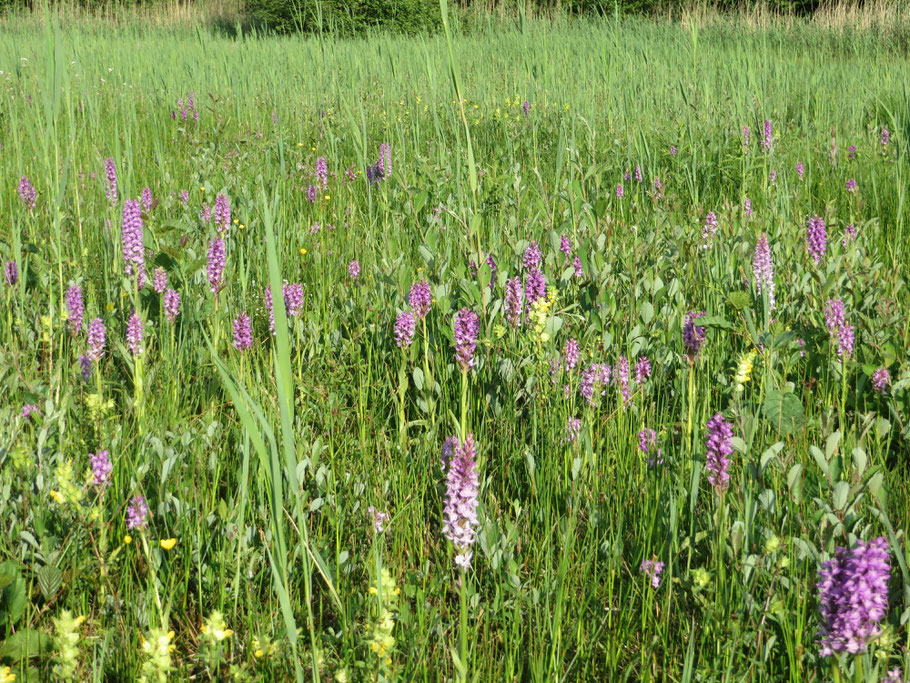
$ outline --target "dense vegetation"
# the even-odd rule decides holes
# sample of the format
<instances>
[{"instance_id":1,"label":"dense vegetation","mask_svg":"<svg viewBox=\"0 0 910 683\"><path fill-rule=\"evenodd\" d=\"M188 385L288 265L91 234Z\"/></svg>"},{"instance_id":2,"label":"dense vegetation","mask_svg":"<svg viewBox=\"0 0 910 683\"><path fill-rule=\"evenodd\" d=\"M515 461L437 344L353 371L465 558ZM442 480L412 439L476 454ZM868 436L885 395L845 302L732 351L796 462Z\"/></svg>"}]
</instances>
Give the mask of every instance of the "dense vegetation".
<instances>
[{"instance_id":1,"label":"dense vegetation","mask_svg":"<svg viewBox=\"0 0 910 683\"><path fill-rule=\"evenodd\" d=\"M191 16L197 22L201 16L212 26L232 32L238 29L282 33L330 33L336 36L349 36L378 30L405 34L438 33L442 30L439 0L2 0L0 0L0 16L39 13L47 6L72 14L89 14L106 17L151 16L157 21L176 22ZM516 26L536 17L563 18L593 18L625 15L678 16L695 11L730 13L734 16L757 13L764 16L806 17L820 10L842 16L857 12L873 19L876 24L891 25L899 18L902 29L907 29L908 0L844 0L834 3L817 0L711 0L705 3L686 0L464 0L451 4L452 20L464 30L472 31L501 25ZM905 43L907 30L901 31Z\"/></svg>"},{"instance_id":2,"label":"dense vegetation","mask_svg":"<svg viewBox=\"0 0 910 683\"><path fill-rule=\"evenodd\" d=\"M708 26L605 20L539 24L483 37L257 38L129 25L8 23L0 41L0 319L0 680L206 680L745 680L876 680L908 666L908 439L910 432L907 153L910 131L910 68L900 45L879 32L835 32L804 24L752 32L733 22ZM854 654L843 653L844 619L861 621ZM845 577L865 580L863 591L843 589Z\"/></svg>"}]
</instances>

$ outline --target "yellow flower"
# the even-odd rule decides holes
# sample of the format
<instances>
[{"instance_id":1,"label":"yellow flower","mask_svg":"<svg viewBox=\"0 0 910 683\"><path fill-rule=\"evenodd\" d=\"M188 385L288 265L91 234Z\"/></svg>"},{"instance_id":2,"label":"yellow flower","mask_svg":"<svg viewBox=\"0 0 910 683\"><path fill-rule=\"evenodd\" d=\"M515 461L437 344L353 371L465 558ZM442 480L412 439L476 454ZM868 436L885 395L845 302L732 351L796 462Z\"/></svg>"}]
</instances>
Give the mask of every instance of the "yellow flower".
<instances>
[{"instance_id":1,"label":"yellow flower","mask_svg":"<svg viewBox=\"0 0 910 683\"><path fill-rule=\"evenodd\" d=\"M326 201L331 200L331 195L326 194L324 197L324 198Z\"/></svg>"},{"instance_id":2,"label":"yellow flower","mask_svg":"<svg viewBox=\"0 0 910 683\"><path fill-rule=\"evenodd\" d=\"M177 542L176 538L170 538L168 539L164 539L160 540L160 547L165 550L169 551L174 548Z\"/></svg>"},{"instance_id":3,"label":"yellow flower","mask_svg":"<svg viewBox=\"0 0 910 683\"><path fill-rule=\"evenodd\" d=\"M236 217L233 221L234 224L238 224L239 223L239 219L236 219Z\"/></svg>"},{"instance_id":4,"label":"yellow flower","mask_svg":"<svg viewBox=\"0 0 910 683\"><path fill-rule=\"evenodd\" d=\"M107 305L107 309L109 312L113 311L115 307L114 306L112 303L108 303Z\"/></svg>"},{"instance_id":5,"label":"yellow flower","mask_svg":"<svg viewBox=\"0 0 910 683\"><path fill-rule=\"evenodd\" d=\"M58 503L62 503L63 499L59 492L55 490L51 490L49 493L50 497L56 502Z\"/></svg>"},{"instance_id":6,"label":"yellow flower","mask_svg":"<svg viewBox=\"0 0 910 683\"><path fill-rule=\"evenodd\" d=\"M735 387L735 391L739 392L743 391L745 382L750 381L754 363L758 353L754 350L744 355L740 359L734 379Z\"/></svg>"},{"instance_id":7,"label":"yellow flower","mask_svg":"<svg viewBox=\"0 0 910 683\"><path fill-rule=\"evenodd\" d=\"M123 544L128 545L132 542L132 537L128 534L123 537Z\"/></svg>"},{"instance_id":8,"label":"yellow flower","mask_svg":"<svg viewBox=\"0 0 910 683\"><path fill-rule=\"evenodd\" d=\"M377 590L375 586L370 586L369 589L369 593L372 594L376 594L377 592Z\"/></svg>"},{"instance_id":9,"label":"yellow flower","mask_svg":"<svg viewBox=\"0 0 910 683\"><path fill-rule=\"evenodd\" d=\"M200 189L200 191L205 191L206 188L203 186L201 186Z\"/></svg>"},{"instance_id":10,"label":"yellow flower","mask_svg":"<svg viewBox=\"0 0 910 683\"><path fill-rule=\"evenodd\" d=\"M305 255L307 254L307 250L305 248L301 248L300 247L299 252L301 255Z\"/></svg>"},{"instance_id":11,"label":"yellow flower","mask_svg":"<svg viewBox=\"0 0 910 683\"><path fill-rule=\"evenodd\" d=\"M311 146L311 151L314 151L315 152L317 148L314 145L312 148Z\"/></svg>"},{"instance_id":12,"label":"yellow flower","mask_svg":"<svg viewBox=\"0 0 910 683\"><path fill-rule=\"evenodd\" d=\"M302 142L298 142L298 147L303 147L304 145L304 143Z\"/></svg>"},{"instance_id":13,"label":"yellow flower","mask_svg":"<svg viewBox=\"0 0 910 683\"><path fill-rule=\"evenodd\" d=\"M0 683L13 683L16 679L16 675L12 673L9 666L0 667Z\"/></svg>"},{"instance_id":14,"label":"yellow flower","mask_svg":"<svg viewBox=\"0 0 910 683\"><path fill-rule=\"evenodd\" d=\"M239 227L240 230L245 229L246 226L244 224L240 224Z\"/></svg>"}]
</instances>

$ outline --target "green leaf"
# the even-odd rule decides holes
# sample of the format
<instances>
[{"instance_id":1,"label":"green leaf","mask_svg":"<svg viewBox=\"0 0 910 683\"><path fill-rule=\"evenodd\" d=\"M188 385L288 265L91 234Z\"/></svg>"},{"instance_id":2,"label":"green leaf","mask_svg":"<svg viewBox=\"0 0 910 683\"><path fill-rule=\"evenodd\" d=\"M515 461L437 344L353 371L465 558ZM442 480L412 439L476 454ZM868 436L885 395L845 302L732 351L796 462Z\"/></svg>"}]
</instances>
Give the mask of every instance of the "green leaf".
<instances>
[{"instance_id":1,"label":"green leaf","mask_svg":"<svg viewBox=\"0 0 910 683\"><path fill-rule=\"evenodd\" d=\"M63 579L62 571L58 567L47 565L36 570L39 588L46 602L50 600L58 591L62 585Z\"/></svg>"},{"instance_id":2,"label":"green leaf","mask_svg":"<svg viewBox=\"0 0 910 683\"><path fill-rule=\"evenodd\" d=\"M850 488L849 483L845 481L838 481L834 488L832 499L832 507L838 511L842 511L845 509Z\"/></svg>"},{"instance_id":3,"label":"green leaf","mask_svg":"<svg viewBox=\"0 0 910 683\"><path fill-rule=\"evenodd\" d=\"M770 391L766 397L763 407L763 416L779 434L789 434L799 429L803 426L805 418L802 402L795 394L778 391Z\"/></svg>"},{"instance_id":4,"label":"green leaf","mask_svg":"<svg viewBox=\"0 0 910 683\"><path fill-rule=\"evenodd\" d=\"M648 325L653 320L654 314L654 308L652 304L647 301L643 301L640 307L640 314L643 324Z\"/></svg>"},{"instance_id":5,"label":"green leaf","mask_svg":"<svg viewBox=\"0 0 910 683\"><path fill-rule=\"evenodd\" d=\"M803 468L802 464L796 463L790 469L787 476L787 485L791 495L796 503L800 503L802 499L803 480L802 476Z\"/></svg>"},{"instance_id":6,"label":"green leaf","mask_svg":"<svg viewBox=\"0 0 910 683\"><path fill-rule=\"evenodd\" d=\"M698 319L695 323L699 326L708 328L721 329L731 331L735 329L735 325L722 316L718 316L706 316Z\"/></svg>"},{"instance_id":7,"label":"green leaf","mask_svg":"<svg viewBox=\"0 0 910 683\"><path fill-rule=\"evenodd\" d=\"M7 659L18 661L48 653L52 647L52 638L44 633L35 629L21 629L6 639L0 646L0 660Z\"/></svg>"}]
</instances>

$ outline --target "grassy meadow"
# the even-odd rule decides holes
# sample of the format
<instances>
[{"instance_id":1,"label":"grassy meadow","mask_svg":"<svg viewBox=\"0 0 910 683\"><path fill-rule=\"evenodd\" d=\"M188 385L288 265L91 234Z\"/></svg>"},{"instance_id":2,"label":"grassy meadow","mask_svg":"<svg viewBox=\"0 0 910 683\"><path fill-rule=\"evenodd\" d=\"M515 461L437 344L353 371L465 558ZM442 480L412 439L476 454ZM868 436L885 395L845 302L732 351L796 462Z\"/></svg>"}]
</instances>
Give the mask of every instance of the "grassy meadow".
<instances>
[{"instance_id":1,"label":"grassy meadow","mask_svg":"<svg viewBox=\"0 0 910 683\"><path fill-rule=\"evenodd\" d=\"M793 21L750 28L736 21L530 20L508 29L423 37L263 37L139 23L11 20L0 24L0 439L0 681L89 680L413 681L901 681L910 671L910 581L906 532L910 514L910 202L910 68L905 43L889 31ZM861 578L836 594L819 588L833 558L843 559L842 574ZM847 550L886 546L884 565L847 559Z\"/></svg>"}]
</instances>

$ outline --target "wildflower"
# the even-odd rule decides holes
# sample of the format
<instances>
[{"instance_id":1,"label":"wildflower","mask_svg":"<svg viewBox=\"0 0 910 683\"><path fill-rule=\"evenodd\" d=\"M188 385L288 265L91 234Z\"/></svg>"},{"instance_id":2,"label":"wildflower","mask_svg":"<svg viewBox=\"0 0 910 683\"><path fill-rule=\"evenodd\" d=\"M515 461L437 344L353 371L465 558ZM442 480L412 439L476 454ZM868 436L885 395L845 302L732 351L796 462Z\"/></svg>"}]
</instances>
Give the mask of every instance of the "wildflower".
<instances>
[{"instance_id":1,"label":"wildflower","mask_svg":"<svg viewBox=\"0 0 910 683\"><path fill-rule=\"evenodd\" d=\"M414 338L416 322L415 316L408 312L400 312L396 318L394 329L395 342L397 346L407 348L412 344Z\"/></svg>"},{"instance_id":2,"label":"wildflower","mask_svg":"<svg viewBox=\"0 0 910 683\"><path fill-rule=\"evenodd\" d=\"M657 446L657 433L654 429L645 427L637 433L639 441L638 450L648 456L650 455L648 465L653 468L656 465L661 465L665 461L662 457L662 449Z\"/></svg>"},{"instance_id":3,"label":"wildflower","mask_svg":"<svg viewBox=\"0 0 910 683\"><path fill-rule=\"evenodd\" d=\"M116 204L118 199L117 180L116 167L113 158L105 158L104 164L105 174L105 181L106 185L105 190L108 198L112 204Z\"/></svg>"},{"instance_id":4,"label":"wildflower","mask_svg":"<svg viewBox=\"0 0 910 683\"><path fill-rule=\"evenodd\" d=\"M173 289L168 289L164 291L163 300L163 305L168 322L173 323L175 320L179 312L180 302L180 293Z\"/></svg>"},{"instance_id":5,"label":"wildflower","mask_svg":"<svg viewBox=\"0 0 910 683\"><path fill-rule=\"evenodd\" d=\"M447 471L443 535L452 542L456 550L455 565L465 571L470 567L472 556L471 548L476 538L478 495L478 475L476 469L476 448L473 435L469 434L458 447Z\"/></svg>"},{"instance_id":6,"label":"wildflower","mask_svg":"<svg viewBox=\"0 0 910 683\"><path fill-rule=\"evenodd\" d=\"M144 334L142 322L138 315L133 311L128 319L126 337L130 351L135 356L140 356L143 352L142 343Z\"/></svg>"},{"instance_id":7,"label":"wildflower","mask_svg":"<svg viewBox=\"0 0 910 683\"><path fill-rule=\"evenodd\" d=\"M201 627L201 632L206 639L215 642L220 642L233 635L233 630L227 628L221 612L216 610L206 619Z\"/></svg>"},{"instance_id":8,"label":"wildflower","mask_svg":"<svg viewBox=\"0 0 910 683\"><path fill-rule=\"evenodd\" d=\"M36 191L30 180L27 176L22 176L17 189L20 199L29 211L33 211L36 206Z\"/></svg>"},{"instance_id":9,"label":"wildflower","mask_svg":"<svg viewBox=\"0 0 910 683\"><path fill-rule=\"evenodd\" d=\"M153 202L152 194L150 188L146 186L142 190L140 199L143 209L147 213L151 210Z\"/></svg>"},{"instance_id":10,"label":"wildflower","mask_svg":"<svg viewBox=\"0 0 910 683\"><path fill-rule=\"evenodd\" d=\"M143 654L146 658L140 670L140 683L164 683L170 679L170 674L173 668L171 660L171 653L176 649L172 642L175 635L173 630L165 632L164 628L153 629L148 639L141 638L141 646Z\"/></svg>"},{"instance_id":11,"label":"wildflower","mask_svg":"<svg viewBox=\"0 0 910 683\"><path fill-rule=\"evenodd\" d=\"M540 266L542 259L542 254L540 249L536 242L532 241L526 249L523 256L523 264L525 268L529 270L537 268Z\"/></svg>"},{"instance_id":12,"label":"wildflower","mask_svg":"<svg viewBox=\"0 0 910 683\"><path fill-rule=\"evenodd\" d=\"M211 221L212 213L211 207L207 205L203 205L199 212L199 216L200 220L203 224L207 223ZM199 188L204 191L205 188Z\"/></svg>"},{"instance_id":13,"label":"wildflower","mask_svg":"<svg viewBox=\"0 0 910 683\"><path fill-rule=\"evenodd\" d=\"M707 451L705 469L709 471L708 480L715 488L718 493L722 493L727 487L729 483L728 467L730 462L728 457L733 451L731 440L733 434L731 425L725 421L721 413L717 413L708 422L706 428L708 433L706 445Z\"/></svg>"},{"instance_id":14,"label":"wildflower","mask_svg":"<svg viewBox=\"0 0 910 683\"><path fill-rule=\"evenodd\" d=\"M760 297L764 288L767 293L769 310L773 310L775 306L775 292L774 273L770 245L766 233L763 232L756 244L753 259L753 270L757 292Z\"/></svg>"},{"instance_id":15,"label":"wildflower","mask_svg":"<svg viewBox=\"0 0 910 683\"><path fill-rule=\"evenodd\" d=\"M75 680L77 670L79 666L78 658L79 652L78 644L80 639L79 628L85 620L84 616L75 617L67 610L63 610L59 616L51 618L54 626L54 641L57 651L53 673L58 680Z\"/></svg>"},{"instance_id":16,"label":"wildflower","mask_svg":"<svg viewBox=\"0 0 910 683\"><path fill-rule=\"evenodd\" d=\"M81 330L83 322L84 304L81 287L75 283L68 288L66 295L66 304L68 312L68 328L73 335L77 334Z\"/></svg>"},{"instance_id":17,"label":"wildflower","mask_svg":"<svg viewBox=\"0 0 910 683\"><path fill-rule=\"evenodd\" d=\"M299 316L303 309L304 299L304 292L302 283L284 283L282 287L283 298L285 303L286 313L289 317L295 317Z\"/></svg>"},{"instance_id":18,"label":"wildflower","mask_svg":"<svg viewBox=\"0 0 910 683\"><path fill-rule=\"evenodd\" d=\"M251 317L241 311L234 319L232 327L233 337L233 345L235 349L242 352L252 347L252 340Z\"/></svg>"},{"instance_id":19,"label":"wildflower","mask_svg":"<svg viewBox=\"0 0 910 683\"><path fill-rule=\"evenodd\" d=\"M613 374L614 382L619 386L623 402L624 409L628 405L631 399L630 373L629 361L626 356L620 356L617 360Z\"/></svg>"},{"instance_id":20,"label":"wildflower","mask_svg":"<svg viewBox=\"0 0 910 683\"><path fill-rule=\"evenodd\" d=\"M578 418L573 418L571 417L567 419L566 428L566 442L571 444L577 440L581 430L581 420Z\"/></svg>"},{"instance_id":21,"label":"wildflower","mask_svg":"<svg viewBox=\"0 0 910 683\"><path fill-rule=\"evenodd\" d=\"M884 394L890 382L890 375L886 367L880 367L874 371L871 378L873 387L879 394Z\"/></svg>"},{"instance_id":22,"label":"wildflower","mask_svg":"<svg viewBox=\"0 0 910 683\"><path fill-rule=\"evenodd\" d=\"M328 185L328 171L326 159L323 157L318 157L315 166L315 175L323 189L326 189Z\"/></svg>"},{"instance_id":23,"label":"wildflower","mask_svg":"<svg viewBox=\"0 0 910 683\"><path fill-rule=\"evenodd\" d=\"M156 293L160 294L164 292L167 286L167 272L160 266L155 268L153 278L153 288Z\"/></svg>"},{"instance_id":24,"label":"wildflower","mask_svg":"<svg viewBox=\"0 0 910 683\"><path fill-rule=\"evenodd\" d=\"M702 231L702 249L709 249L713 240L716 235L718 227L718 221L715 212L710 211L706 216Z\"/></svg>"},{"instance_id":25,"label":"wildflower","mask_svg":"<svg viewBox=\"0 0 910 683\"><path fill-rule=\"evenodd\" d=\"M850 193L855 193L857 189L857 184L855 179L851 178L846 181L846 190Z\"/></svg>"},{"instance_id":26,"label":"wildflower","mask_svg":"<svg viewBox=\"0 0 910 683\"><path fill-rule=\"evenodd\" d=\"M661 580L661 574L664 567L664 562L653 560L644 560L639 567L640 572L644 574L649 580L653 589L659 588Z\"/></svg>"},{"instance_id":27,"label":"wildflower","mask_svg":"<svg viewBox=\"0 0 910 683\"><path fill-rule=\"evenodd\" d=\"M580 395L585 398L588 404L593 406L596 402L598 396L602 396L606 391L605 387L609 382L612 374L612 370L611 366L601 363L594 363L589 366L582 373L579 388Z\"/></svg>"},{"instance_id":28,"label":"wildflower","mask_svg":"<svg viewBox=\"0 0 910 683\"><path fill-rule=\"evenodd\" d=\"M479 330L479 317L468 308L463 308L455 315L454 326L454 337L457 360L464 373L477 362L473 356L477 343L477 337Z\"/></svg>"},{"instance_id":29,"label":"wildflower","mask_svg":"<svg viewBox=\"0 0 910 683\"><path fill-rule=\"evenodd\" d=\"M184 189L179 194L179 198L181 203L185 205L188 204L189 200L189 193L188 191Z\"/></svg>"},{"instance_id":30,"label":"wildflower","mask_svg":"<svg viewBox=\"0 0 910 683\"><path fill-rule=\"evenodd\" d=\"M576 367L579 360L579 350L578 343L574 338L570 338L565 344L564 353L565 365L566 369L571 371Z\"/></svg>"},{"instance_id":31,"label":"wildflower","mask_svg":"<svg viewBox=\"0 0 910 683\"><path fill-rule=\"evenodd\" d=\"M4 270L4 276L7 285L12 286L16 284L18 280L18 267L16 261L10 260L5 263Z\"/></svg>"},{"instance_id":32,"label":"wildflower","mask_svg":"<svg viewBox=\"0 0 910 683\"><path fill-rule=\"evenodd\" d=\"M144 284L145 280L144 262L145 250L143 243L143 224L139 202L135 200L127 200L124 204L122 215L122 256L126 273L129 277L135 275L137 279L137 286L141 288Z\"/></svg>"},{"instance_id":33,"label":"wildflower","mask_svg":"<svg viewBox=\"0 0 910 683\"><path fill-rule=\"evenodd\" d=\"M277 644L271 642L268 638L261 636L257 636L252 639L251 644L251 649L255 658L260 659L266 655L270 656L279 650ZM336 681L339 680L337 672L335 676Z\"/></svg>"},{"instance_id":34,"label":"wildflower","mask_svg":"<svg viewBox=\"0 0 910 683\"><path fill-rule=\"evenodd\" d=\"M159 542L160 547L166 551L172 550L175 546L177 542L177 538L169 538L167 539L161 539Z\"/></svg>"},{"instance_id":35,"label":"wildflower","mask_svg":"<svg viewBox=\"0 0 910 683\"><path fill-rule=\"evenodd\" d=\"M857 234L857 230L855 224L848 224L844 229L844 233L842 239L842 246L845 248L856 239Z\"/></svg>"},{"instance_id":36,"label":"wildflower","mask_svg":"<svg viewBox=\"0 0 910 683\"><path fill-rule=\"evenodd\" d=\"M837 354L843 360L853 354L854 345L854 327L846 322L845 306L841 299L830 299L826 302L825 311L825 324L832 341L837 343Z\"/></svg>"},{"instance_id":37,"label":"wildflower","mask_svg":"<svg viewBox=\"0 0 910 683\"><path fill-rule=\"evenodd\" d=\"M393 635L397 608L397 602L400 590L397 586L387 567L383 566L375 578L376 584L370 586L369 591L371 595L378 595L379 609L368 640L370 651L378 656L380 669L387 671L392 664L391 655L396 645L396 641Z\"/></svg>"},{"instance_id":38,"label":"wildflower","mask_svg":"<svg viewBox=\"0 0 910 683\"><path fill-rule=\"evenodd\" d=\"M751 380L751 373L758 353L754 350L742 355L739 361L734 379L735 389L736 392L742 392L744 389L744 384Z\"/></svg>"},{"instance_id":39,"label":"wildflower","mask_svg":"<svg viewBox=\"0 0 910 683\"><path fill-rule=\"evenodd\" d=\"M147 503L142 495L137 495L132 498L128 507L126 516L127 520L127 529L130 530L137 528L143 528L147 526L149 510Z\"/></svg>"},{"instance_id":40,"label":"wildflower","mask_svg":"<svg viewBox=\"0 0 910 683\"><path fill-rule=\"evenodd\" d=\"M409 294L408 301L413 313L420 319L424 319L428 314L430 310L432 301L432 294L430 284L427 280L422 280L413 284L410 289Z\"/></svg>"},{"instance_id":41,"label":"wildflower","mask_svg":"<svg viewBox=\"0 0 910 683\"><path fill-rule=\"evenodd\" d=\"M0 683L14 683L16 679L16 675L14 674L9 666L0 666Z\"/></svg>"},{"instance_id":42,"label":"wildflower","mask_svg":"<svg viewBox=\"0 0 910 683\"><path fill-rule=\"evenodd\" d=\"M374 531L381 534L384 530L384 525L388 516L387 512L383 512L372 506L368 506L367 511L372 520Z\"/></svg>"},{"instance_id":43,"label":"wildflower","mask_svg":"<svg viewBox=\"0 0 910 683\"><path fill-rule=\"evenodd\" d=\"M582 266L581 259L577 256L574 258L573 265L574 275L576 278L580 278L584 276L584 272Z\"/></svg>"},{"instance_id":44,"label":"wildflower","mask_svg":"<svg viewBox=\"0 0 910 683\"><path fill-rule=\"evenodd\" d=\"M112 470L112 465L110 459L108 450L102 450L95 454L89 454L91 467L93 476L93 485L97 487L107 486L111 484L110 477Z\"/></svg>"},{"instance_id":45,"label":"wildflower","mask_svg":"<svg viewBox=\"0 0 910 683\"><path fill-rule=\"evenodd\" d=\"M706 337L706 328L695 324L695 321L706 315L704 311L699 312L691 311L686 316L682 334L684 346L686 354L690 362L693 362L699 355L704 345Z\"/></svg>"},{"instance_id":46,"label":"wildflower","mask_svg":"<svg viewBox=\"0 0 910 683\"><path fill-rule=\"evenodd\" d=\"M744 149L748 149L750 143L750 139L751 133L749 126L743 126L742 129L743 145Z\"/></svg>"},{"instance_id":47,"label":"wildflower","mask_svg":"<svg viewBox=\"0 0 910 683\"><path fill-rule=\"evenodd\" d=\"M522 104L523 111L526 116L529 114L531 104L526 99Z\"/></svg>"},{"instance_id":48,"label":"wildflower","mask_svg":"<svg viewBox=\"0 0 910 683\"><path fill-rule=\"evenodd\" d=\"M674 145L670 147L670 155L674 157L678 155L678 150L676 146Z\"/></svg>"},{"instance_id":49,"label":"wildflower","mask_svg":"<svg viewBox=\"0 0 910 683\"><path fill-rule=\"evenodd\" d=\"M747 197L744 200L744 212L746 216L752 216L754 212L753 213L751 199Z\"/></svg>"},{"instance_id":50,"label":"wildflower","mask_svg":"<svg viewBox=\"0 0 910 683\"><path fill-rule=\"evenodd\" d=\"M811 256L818 265L821 261L826 251L827 239L827 235L823 219L816 214L808 221L807 238L807 248Z\"/></svg>"},{"instance_id":51,"label":"wildflower","mask_svg":"<svg viewBox=\"0 0 910 683\"><path fill-rule=\"evenodd\" d=\"M351 279L356 282L358 280L361 270L360 263L356 260L351 260L348 265L348 272Z\"/></svg>"},{"instance_id":52,"label":"wildflower","mask_svg":"<svg viewBox=\"0 0 910 683\"><path fill-rule=\"evenodd\" d=\"M805 170L804 165L802 162L797 162L796 166L796 170L798 175L799 180L802 181L804 178L804 174Z\"/></svg>"},{"instance_id":53,"label":"wildflower","mask_svg":"<svg viewBox=\"0 0 910 683\"><path fill-rule=\"evenodd\" d=\"M848 149L848 159L855 159L857 155L857 152L856 145L851 145Z\"/></svg>"},{"instance_id":54,"label":"wildflower","mask_svg":"<svg viewBox=\"0 0 910 683\"><path fill-rule=\"evenodd\" d=\"M210 286L212 292L217 293L221 288L223 284L222 278L224 269L226 264L226 250L224 241L220 238L210 241L207 257L207 276Z\"/></svg>"},{"instance_id":55,"label":"wildflower","mask_svg":"<svg viewBox=\"0 0 910 683\"><path fill-rule=\"evenodd\" d=\"M635 373L635 382L640 384L650 377L652 370L650 360L645 356L640 356L636 364Z\"/></svg>"},{"instance_id":56,"label":"wildflower","mask_svg":"<svg viewBox=\"0 0 910 683\"><path fill-rule=\"evenodd\" d=\"M127 534L123 537L122 541L124 545L128 545L132 543L132 538L133 537L128 534Z\"/></svg>"},{"instance_id":57,"label":"wildflower","mask_svg":"<svg viewBox=\"0 0 910 683\"><path fill-rule=\"evenodd\" d=\"M219 233L224 234L228 231L231 223L231 217L230 200L225 194L218 194L215 199L214 210L214 218L217 229Z\"/></svg>"},{"instance_id":58,"label":"wildflower","mask_svg":"<svg viewBox=\"0 0 910 683\"><path fill-rule=\"evenodd\" d=\"M488 288L492 291L493 289L495 276L497 269L497 265L494 258L492 254L487 254L485 261L491 270L491 279L489 283Z\"/></svg>"},{"instance_id":59,"label":"wildflower","mask_svg":"<svg viewBox=\"0 0 910 683\"><path fill-rule=\"evenodd\" d=\"M529 307L536 301L546 296L546 280L542 271L536 267L531 269L527 276L525 286L524 292L527 303Z\"/></svg>"},{"instance_id":60,"label":"wildflower","mask_svg":"<svg viewBox=\"0 0 910 683\"><path fill-rule=\"evenodd\" d=\"M643 182L643 177L640 165L636 165L634 173L635 180L639 183Z\"/></svg>"},{"instance_id":61,"label":"wildflower","mask_svg":"<svg viewBox=\"0 0 910 683\"><path fill-rule=\"evenodd\" d=\"M882 147L886 147L889 143L890 139L890 131L886 128L882 128L880 138L880 143Z\"/></svg>"},{"instance_id":62,"label":"wildflower","mask_svg":"<svg viewBox=\"0 0 910 683\"><path fill-rule=\"evenodd\" d=\"M769 184L773 186L777 185L776 184L777 173L776 169L772 169L769 173Z\"/></svg>"},{"instance_id":63,"label":"wildflower","mask_svg":"<svg viewBox=\"0 0 910 683\"><path fill-rule=\"evenodd\" d=\"M388 178L391 174L392 170L391 161L391 149L389 143L383 142L380 146L380 157L376 164L376 166L380 173L383 179Z\"/></svg>"},{"instance_id":64,"label":"wildflower","mask_svg":"<svg viewBox=\"0 0 910 683\"><path fill-rule=\"evenodd\" d=\"M80 354L78 361L80 367L80 371L83 381L87 382L91 379L92 361L86 354Z\"/></svg>"},{"instance_id":65,"label":"wildflower","mask_svg":"<svg viewBox=\"0 0 910 683\"><path fill-rule=\"evenodd\" d=\"M40 411L37 405L31 404L24 404L21 410L21 417L24 419L30 419L32 415L36 413L40 415Z\"/></svg>"},{"instance_id":66,"label":"wildflower","mask_svg":"<svg viewBox=\"0 0 910 683\"><path fill-rule=\"evenodd\" d=\"M524 290L520 276L509 279L506 283L506 293L504 303L504 307L506 318L510 325L515 328L521 324L523 309Z\"/></svg>"},{"instance_id":67,"label":"wildflower","mask_svg":"<svg viewBox=\"0 0 910 683\"><path fill-rule=\"evenodd\" d=\"M769 152L771 150L772 140L772 124L770 120L765 120L763 126L763 136L761 143L762 148L765 152Z\"/></svg>"},{"instance_id":68,"label":"wildflower","mask_svg":"<svg viewBox=\"0 0 910 683\"><path fill-rule=\"evenodd\" d=\"M82 500L84 496L84 487L81 482L77 482L71 459L67 459L65 462L57 466L54 473L57 483L58 495L55 499L62 504L78 505Z\"/></svg>"},{"instance_id":69,"label":"wildflower","mask_svg":"<svg viewBox=\"0 0 910 683\"><path fill-rule=\"evenodd\" d=\"M882 536L867 543L859 539L852 551L842 547L836 548L834 558L821 564L818 585L820 609L823 624L819 632L820 640L820 653L824 658L841 651L855 654L865 651L868 641L880 634L879 624L886 616L888 604L888 582L890 574L889 544Z\"/></svg>"}]
</instances>

